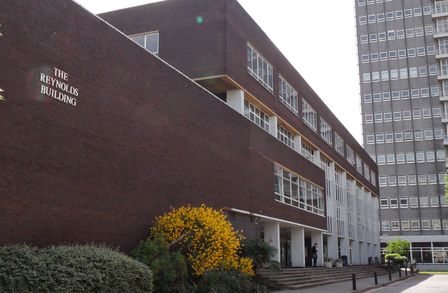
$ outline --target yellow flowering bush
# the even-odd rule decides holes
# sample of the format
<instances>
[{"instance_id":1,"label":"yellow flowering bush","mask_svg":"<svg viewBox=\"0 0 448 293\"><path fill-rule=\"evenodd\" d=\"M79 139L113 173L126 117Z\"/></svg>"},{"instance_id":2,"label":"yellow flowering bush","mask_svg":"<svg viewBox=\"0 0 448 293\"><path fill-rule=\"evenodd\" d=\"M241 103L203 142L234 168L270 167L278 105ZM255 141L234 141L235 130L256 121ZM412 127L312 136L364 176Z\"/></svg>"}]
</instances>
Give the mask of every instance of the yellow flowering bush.
<instances>
[{"instance_id":1,"label":"yellow flowering bush","mask_svg":"<svg viewBox=\"0 0 448 293\"><path fill-rule=\"evenodd\" d=\"M232 269L249 276L254 276L252 260L247 258L240 258L238 254L243 236L235 230L222 211L213 209L204 205L198 207L190 207L190 206L173 209L165 215L156 218L155 224L151 229L151 233L153 237L162 237L168 241L174 247L178 248L185 255L194 275L201 276L206 272L216 269Z\"/></svg>"}]
</instances>

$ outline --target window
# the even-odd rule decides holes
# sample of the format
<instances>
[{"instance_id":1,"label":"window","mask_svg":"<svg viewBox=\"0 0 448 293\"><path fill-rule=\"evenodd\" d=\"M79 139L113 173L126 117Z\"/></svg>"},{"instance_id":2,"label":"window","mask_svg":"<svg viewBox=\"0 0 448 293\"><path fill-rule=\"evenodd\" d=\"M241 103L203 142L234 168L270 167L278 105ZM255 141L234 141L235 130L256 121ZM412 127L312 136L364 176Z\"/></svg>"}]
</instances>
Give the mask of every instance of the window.
<instances>
[{"instance_id":1,"label":"window","mask_svg":"<svg viewBox=\"0 0 448 293\"><path fill-rule=\"evenodd\" d=\"M381 224L382 231L390 231L390 222L388 221L382 221Z\"/></svg>"},{"instance_id":2,"label":"window","mask_svg":"<svg viewBox=\"0 0 448 293\"><path fill-rule=\"evenodd\" d=\"M298 113L298 94L296 90L280 75L280 79L279 92L280 101L289 109L294 113L297 115Z\"/></svg>"},{"instance_id":3,"label":"window","mask_svg":"<svg viewBox=\"0 0 448 293\"><path fill-rule=\"evenodd\" d=\"M321 216L325 215L324 197L322 188L308 181L301 178L296 174L277 165L274 166L275 182L275 199L280 202L297 208L302 209Z\"/></svg>"},{"instance_id":4,"label":"window","mask_svg":"<svg viewBox=\"0 0 448 293\"><path fill-rule=\"evenodd\" d=\"M389 175L388 178L388 185L391 186L396 186L397 184L397 179L395 175ZM392 207L392 198L391 200L391 209Z\"/></svg>"},{"instance_id":5,"label":"window","mask_svg":"<svg viewBox=\"0 0 448 293\"><path fill-rule=\"evenodd\" d=\"M372 82L379 82L380 80L380 72L376 71L378 72L374 72L370 73L372 74Z\"/></svg>"},{"instance_id":6,"label":"window","mask_svg":"<svg viewBox=\"0 0 448 293\"><path fill-rule=\"evenodd\" d=\"M392 100L397 101L395 100L400 100L400 91L392 91ZM398 70L397 73L398 75Z\"/></svg>"},{"instance_id":7,"label":"window","mask_svg":"<svg viewBox=\"0 0 448 293\"><path fill-rule=\"evenodd\" d=\"M355 157L353 149L348 145L346 145L346 157L348 162L353 166L355 166Z\"/></svg>"},{"instance_id":8,"label":"window","mask_svg":"<svg viewBox=\"0 0 448 293\"><path fill-rule=\"evenodd\" d=\"M372 103L372 95L370 94L364 94L364 102L367 103Z\"/></svg>"},{"instance_id":9,"label":"window","mask_svg":"<svg viewBox=\"0 0 448 293\"><path fill-rule=\"evenodd\" d=\"M414 29L412 28L408 28L410 29L406 29L406 36L407 38L411 38L414 37Z\"/></svg>"},{"instance_id":10,"label":"window","mask_svg":"<svg viewBox=\"0 0 448 293\"><path fill-rule=\"evenodd\" d=\"M427 46L427 50L425 51L427 51L427 55L435 55L435 46L433 45L429 46Z\"/></svg>"},{"instance_id":11,"label":"window","mask_svg":"<svg viewBox=\"0 0 448 293\"><path fill-rule=\"evenodd\" d=\"M261 84L269 91L273 94L273 69L272 65L268 63L264 57L249 44L247 44L248 63L247 67L249 74Z\"/></svg>"},{"instance_id":12,"label":"window","mask_svg":"<svg viewBox=\"0 0 448 293\"><path fill-rule=\"evenodd\" d=\"M387 12L386 13L386 21L393 21L394 19L394 13L393 11L389 11Z\"/></svg>"},{"instance_id":13,"label":"window","mask_svg":"<svg viewBox=\"0 0 448 293\"><path fill-rule=\"evenodd\" d=\"M395 209L398 208L398 199L396 198L391 198L390 201L390 207L391 209Z\"/></svg>"},{"instance_id":14,"label":"window","mask_svg":"<svg viewBox=\"0 0 448 293\"><path fill-rule=\"evenodd\" d=\"M431 96L434 97L438 97L439 95L439 86L437 85L432 85L431 88Z\"/></svg>"},{"instance_id":15,"label":"window","mask_svg":"<svg viewBox=\"0 0 448 293\"><path fill-rule=\"evenodd\" d=\"M434 29L432 25L427 25L429 26L425 26L425 35L432 35L434 33Z\"/></svg>"},{"instance_id":16,"label":"window","mask_svg":"<svg viewBox=\"0 0 448 293\"><path fill-rule=\"evenodd\" d=\"M421 88L421 96L422 98L426 98L429 97L429 88Z\"/></svg>"},{"instance_id":17,"label":"window","mask_svg":"<svg viewBox=\"0 0 448 293\"><path fill-rule=\"evenodd\" d=\"M414 10L414 15L415 17L423 15L422 14L422 8L420 7L415 7Z\"/></svg>"},{"instance_id":18,"label":"window","mask_svg":"<svg viewBox=\"0 0 448 293\"><path fill-rule=\"evenodd\" d=\"M370 59L369 54L363 54L361 57L362 64L363 63L368 63Z\"/></svg>"},{"instance_id":19,"label":"window","mask_svg":"<svg viewBox=\"0 0 448 293\"><path fill-rule=\"evenodd\" d=\"M410 93L408 89L404 90L402 90L401 93L401 98L404 99L409 99L410 95Z\"/></svg>"},{"instance_id":20,"label":"window","mask_svg":"<svg viewBox=\"0 0 448 293\"><path fill-rule=\"evenodd\" d=\"M427 67L425 66L420 66L418 69L418 74L420 77L424 77L427 76L428 72L427 71Z\"/></svg>"},{"instance_id":21,"label":"window","mask_svg":"<svg viewBox=\"0 0 448 293\"><path fill-rule=\"evenodd\" d=\"M418 71L417 67L410 67L409 70L409 76L410 78L414 78L418 77Z\"/></svg>"},{"instance_id":22,"label":"window","mask_svg":"<svg viewBox=\"0 0 448 293\"><path fill-rule=\"evenodd\" d=\"M294 135L288 130L280 124L278 124L277 138L286 145L292 149L294 149L295 148Z\"/></svg>"},{"instance_id":23,"label":"window","mask_svg":"<svg viewBox=\"0 0 448 293\"><path fill-rule=\"evenodd\" d=\"M367 19L366 16L359 16L359 24L361 25L365 25L367 23Z\"/></svg>"},{"instance_id":24,"label":"window","mask_svg":"<svg viewBox=\"0 0 448 293\"><path fill-rule=\"evenodd\" d=\"M412 9L405 9L404 12L404 16L405 18L409 18L413 16L413 12Z\"/></svg>"},{"instance_id":25,"label":"window","mask_svg":"<svg viewBox=\"0 0 448 293\"><path fill-rule=\"evenodd\" d=\"M397 51L395 50L390 50L389 53L389 58L390 60L394 60L397 59Z\"/></svg>"},{"instance_id":26,"label":"window","mask_svg":"<svg viewBox=\"0 0 448 293\"><path fill-rule=\"evenodd\" d=\"M382 187L386 187L387 185L387 176L379 176L379 186Z\"/></svg>"},{"instance_id":27,"label":"window","mask_svg":"<svg viewBox=\"0 0 448 293\"><path fill-rule=\"evenodd\" d=\"M387 159L387 163L388 165L392 165L395 164L395 154L391 153L389 155L388 153L386 157Z\"/></svg>"},{"instance_id":28,"label":"window","mask_svg":"<svg viewBox=\"0 0 448 293\"><path fill-rule=\"evenodd\" d=\"M365 6L366 4L366 0L359 0L357 1L358 5L359 6Z\"/></svg>"},{"instance_id":29,"label":"window","mask_svg":"<svg viewBox=\"0 0 448 293\"><path fill-rule=\"evenodd\" d=\"M420 56L425 56L425 47L418 47L417 50L417 55Z\"/></svg>"},{"instance_id":30,"label":"window","mask_svg":"<svg viewBox=\"0 0 448 293\"><path fill-rule=\"evenodd\" d=\"M413 119L416 120L421 119L421 110L419 109L415 109L412 111Z\"/></svg>"},{"instance_id":31,"label":"window","mask_svg":"<svg viewBox=\"0 0 448 293\"><path fill-rule=\"evenodd\" d=\"M416 175L408 175L408 184L409 186L413 186L416 185Z\"/></svg>"},{"instance_id":32,"label":"window","mask_svg":"<svg viewBox=\"0 0 448 293\"><path fill-rule=\"evenodd\" d=\"M435 64L431 65L429 65L428 68L429 75L433 76L437 75L437 65Z\"/></svg>"},{"instance_id":33,"label":"window","mask_svg":"<svg viewBox=\"0 0 448 293\"><path fill-rule=\"evenodd\" d=\"M414 163L415 161L415 157L414 153L411 152L406 154L406 159L407 163Z\"/></svg>"},{"instance_id":34,"label":"window","mask_svg":"<svg viewBox=\"0 0 448 293\"><path fill-rule=\"evenodd\" d=\"M396 163L399 164L404 164L405 162L405 154L403 153L397 153L396 156Z\"/></svg>"},{"instance_id":35,"label":"window","mask_svg":"<svg viewBox=\"0 0 448 293\"><path fill-rule=\"evenodd\" d=\"M438 162L444 162L445 160L445 151L443 150L437 150L436 153L436 157Z\"/></svg>"},{"instance_id":36,"label":"window","mask_svg":"<svg viewBox=\"0 0 448 293\"><path fill-rule=\"evenodd\" d=\"M417 197L411 197L410 196L409 201L410 208L418 208L418 201Z\"/></svg>"},{"instance_id":37,"label":"window","mask_svg":"<svg viewBox=\"0 0 448 293\"><path fill-rule=\"evenodd\" d=\"M439 207L439 197L437 196L433 196L431 197L430 198L430 203L431 207Z\"/></svg>"},{"instance_id":38,"label":"window","mask_svg":"<svg viewBox=\"0 0 448 293\"><path fill-rule=\"evenodd\" d=\"M393 120L396 121L401 121L401 113L400 111L396 111L394 112L393 113Z\"/></svg>"},{"instance_id":39,"label":"window","mask_svg":"<svg viewBox=\"0 0 448 293\"><path fill-rule=\"evenodd\" d=\"M390 112L385 112L384 115L384 122L391 122L392 120L392 113Z\"/></svg>"},{"instance_id":40,"label":"window","mask_svg":"<svg viewBox=\"0 0 448 293\"><path fill-rule=\"evenodd\" d=\"M400 207L401 209L406 208L408 208L408 198L406 197L401 197L400 200Z\"/></svg>"},{"instance_id":41,"label":"window","mask_svg":"<svg viewBox=\"0 0 448 293\"><path fill-rule=\"evenodd\" d=\"M387 31L387 36L388 40L395 40L395 30L391 30Z\"/></svg>"},{"instance_id":42,"label":"window","mask_svg":"<svg viewBox=\"0 0 448 293\"><path fill-rule=\"evenodd\" d=\"M426 15L431 15L432 13L432 6L424 6L423 9L423 14Z\"/></svg>"},{"instance_id":43,"label":"window","mask_svg":"<svg viewBox=\"0 0 448 293\"><path fill-rule=\"evenodd\" d=\"M404 39L405 37L405 32L402 28L402 30L396 30L396 39Z\"/></svg>"},{"instance_id":44,"label":"window","mask_svg":"<svg viewBox=\"0 0 448 293\"><path fill-rule=\"evenodd\" d=\"M377 22L384 22L385 20L385 14L383 13L378 13L377 16Z\"/></svg>"},{"instance_id":45,"label":"window","mask_svg":"<svg viewBox=\"0 0 448 293\"><path fill-rule=\"evenodd\" d=\"M433 140L433 131L432 129L428 129L424 131L424 134L425 140Z\"/></svg>"},{"instance_id":46,"label":"window","mask_svg":"<svg viewBox=\"0 0 448 293\"><path fill-rule=\"evenodd\" d=\"M332 145L332 129L330 125L321 117L320 120L320 134L323 139L329 144ZM367 118L367 113L366 115L366 120Z\"/></svg>"},{"instance_id":47,"label":"window","mask_svg":"<svg viewBox=\"0 0 448 293\"><path fill-rule=\"evenodd\" d=\"M367 144L374 144L375 142L375 140L374 135L371 134L367 134L366 137Z\"/></svg>"},{"instance_id":48,"label":"window","mask_svg":"<svg viewBox=\"0 0 448 293\"><path fill-rule=\"evenodd\" d=\"M416 159L417 163L424 163L425 161L425 153L423 152L416 152Z\"/></svg>"},{"instance_id":49,"label":"window","mask_svg":"<svg viewBox=\"0 0 448 293\"><path fill-rule=\"evenodd\" d=\"M397 220L391 220L391 230L394 231L400 231L400 222Z\"/></svg>"},{"instance_id":50,"label":"window","mask_svg":"<svg viewBox=\"0 0 448 293\"><path fill-rule=\"evenodd\" d=\"M430 220L426 219L422 219L421 222L422 231L423 230L430 230Z\"/></svg>"},{"instance_id":51,"label":"window","mask_svg":"<svg viewBox=\"0 0 448 293\"><path fill-rule=\"evenodd\" d=\"M370 14L372 15L368 15L368 23L371 24L376 22L376 15L374 14Z\"/></svg>"},{"instance_id":52,"label":"window","mask_svg":"<svg viewBox=\"0 0 448 293\"><path fill-rule=\"evenodd\" d=\"M361 34L360 39L361 44L365 44L368 43L368 36L366 35L362 35Z\"/></svg>"},{"instance_id":53,"label":"window","mask_svg":"<svg viewBox=\"0 0 448 293\"><path fill-rule=\"evenodd\" d=\"M433 185L437 184L437 174L429 174L427 175L428 183L428 184Z\"/></svg>"},{"instance_id":54,"label":"window","mask_svg":"<svg viewBox=\"0 0 448 293\"><path fill-rule=\"evenodd\" d=\"M388 209L389 207L388 203L388 199L387 198L383 198L381 199L380 200L380 208L383 209Z\"/></svg>"},{"instance_id":55,"label":"window","mask_svg":"<svg viewBox=\"0 0 448 293\"><path fill-rule=\"evenodd\" d=\"M374 103L378 103L381 102L381 93L377 92L375 93L373 93L373 101Z\"/></svg>"},{"instance_id":56,"label":"window","mask_svg":"<svg viewBox=\"0 0 448 293\"><path fill-rule=\"evenodd\" d=\"M423 108L422 110L423 118L426 119L430 119L431 117L431 109L429 108Z\"/></svg>"},{"instance_id":57,"label":"window","mask_svg":"<svg viewBox=\"0 0 448 293\"><path fill-rule=\"evenodd\" d=\"M400 68L400 79L407 79L408 77L408 69L406 68Z\"/></svg>"},{"instance_id":58,"label":"window","mask_svg":"<svg viewBox=\"0 0 448 293\"><path fill-rule=\"evenodd\" d=\"M377 41L377 34L375 33L371 33L373 34L369 34L369 42L372 43L376 43Z\"/></svg>"},{"instance_id":59,"label":"window","mask_svg":"<svg viewBox=\"0 0 448 293\"><path fill-rule=\"evenodd\" d=\"M375 113L375 123L381 123L382 121L382 112L377 112L379 113Z\"/></svg>"},{"instance_id":60,"label":"window","mask_svg":"<svg viewBox=\"0 0 448 293\"><path fill-rule=\"evenodd\" d=\"M435 155L434 151L427 151L426 154L426 161L429 162L435 162Z\"/></svg>"},{"instance_id":61,"label":"window","mask_svg":"<svg viewBox=\"0 0 448 293\"><path fill-rule=\"evenodd\" d=\"M404 133L405 137L405 141L413 141L413 132L411 131L405 131Z\"/></svg>"},{"instance_id":62,"label":"window","mask_svg":"<svg viewBox=\"0 0 448 293\"><path fill-rule=\"evenodd\" d=\"M246 100L244 102L244 116L257 125L266 131L269 132L269 126L270 128L269 120L269 116L264 112L257 107Z\"/></svg>"},{"instance_id":63,"label":"window","mask_svg":"<svg viewBox=\"0 0 448 293\"><path fill-rule=\"evenodd\" d=\"M377 156L377 164L380 165L385 165L385 155L380 154L378 155Z\"/></svg>"},{"instance_id":64,"label":"window","mask_svg":"<svg viewBox=\"0 0 448 293\"><path fill-rule=\"evenodd\" d=\"M401 10L396 10L395 13L395 19L402 19L403 17L403 11Z\"/></svg>"},{"instance_id":65,"label":"window","mask_svg":"<svg viewBox=\"0 0 448 293\"><path fill-rule=\"evenodd\" d=\"M311 162L315 161L314 160L314 149L306 143L302 142L302 146L301 151L302 156L303 156Z\"/></svg>"},{"instance_id":66,"label":"window","mask_svg":"<svg viewBox=\"0 0 448 293\"><path fill-rule=\"evenodd\" d=\"M407 176L405 175L399 175L398 178L398 185L401 186L406 186L407 184Z\"/></svg>"},{"instance_id":67,"label":"window","mask_svg":"<svg viewBox=\"0 0 448 293\"><path fill-rule=\"evenodd\" d=\"M398 78L398 69L393 69L391 70L390 71L390 79L393 80L397 80Z\"/></svg>"},{"instance_id":68,"label":"window","mask_svg":"<svg viewBox=\"0 0 448 293\"><path fill-rule=\"evenodd\" d=\"M427 177L426 174L422 174L417 176L418 184L421 185L426 185L427 181ZM420 198L420 203L422 206L422 198ZM427 198L426 199L427 201Z\"/></svg>"},{"instance_id":69,"label":"window","mask_svg":"<svg viewBox=\"0 0 448 293\"><path fill-rule=\"evenodd\" d=\"M377 144L381 144L384 143L384 133L380 132L381 133L377 133L376 136L376 142Z\"/></svg>"},{"instance_id":70,"label":"window","mask_svg":"<svg viewBox=\"0 0 448 293\"><path fill-rule=\"evenodd\" d=\"M302 99L303 119L303 120L309 127L315 131L317 131L317 112L303 99Z\"/></svg>"},{"instance_id":71,"label":"window","mask_svg":"<svg viewBox=\"0 0 448 293\"><path fill-rule=\"evenodd\" d=\"M410 221L408 220L401 220L401 227L402 231L410 231Z\"/></svg>"},{"instance_id":72,"label":"window","mask_svg":"<svg viewBox=\"0 0 448 293\"><path fill-rule=\"evenodd\" d=\"M344 156L344 141L336 132L335 134L335 150L342 156Z\"/></svg>"},{"instance_id":73,"label":"window","mask_svg":"<svg viewBox=\"0 0 448 293\"><path fill-rule=\"evenodd\" d=\"M389 92L383 92L382 95L383 101L390 101L391 95L391 93Z\"/></svg>"},{"instance_id":74,"label":"window","mask_svg":"<svg viewBox=\"0 0 448 293\"><path fill-rule=\"evenodd\" d=\"M432 219L432 230L441 230L441 223L440 219Z\"/></svg>"},{"instance_id":75,"label":"window","mask_svg":"<svg viewBox=\"0 0 448 293\"><path fill-rule=\"evenodd\" d=\"M416 231L420 230L420 220L418 219L412 219L411 222L411 227L413 231Z\"/></svg>"},{"instance_id":76,"label":"window","mask_svg":"<svg viewBox=\"0 0 448 293\"><path fill-rule=\"evenodd\" d=\"M411 111L407 110L405 110L401 113L403 113L403 120L410 120L412 119L411 115Z\"/></svg>"},{"instance_id":77,"label":"window","mask_svg":"<svg viewBox=\"0 0 448 293\"><path fill-rule=\"evenodd\" d=\"M149 33L135 35L131 35L130 38L136 43L150 52L157 55L159 52L159 32L153 32Z\"/></svg>"},{"instance_id":78,"label":"window","mask_svg":"<svg viewBox=\"0 0 448 293\"><path fill-rule=\"evenodd\" d=\"M418 36L422 36L424 35L424 31L423 27L416 27L415 30L415 34L416 38Z\"/></svg>"},{"instance_id":79,"label":"window","mask_svg":"<svg viewBox=\"0 0 448 293\"><path fill-rule=\"evenodd\" d=\"M388 143L393 143L394 141L394 136L393 132L389 132L385 133L385 142Z\"/></svg>"},{"instance_id":80,"label":"window","mask_svg":"<svg viewBox=\"0 0 448 293\"><path fill-rule=\"evenodd\" d=\"M420 91L417 87L417 89L411 89L411 97L414 98L418 98L420 95Z\"/></svg>"},{"instance_id":81,"label":"window","mask_svg":"<svg viewBox=\"0 0 448 293\"><path fill-rule=\"evenodd\" d=\"M408 51L407 53L409 58L417 57L416 56L416 49L414 48L410 48L406 51Z\"/></svg>"}]
</instances>

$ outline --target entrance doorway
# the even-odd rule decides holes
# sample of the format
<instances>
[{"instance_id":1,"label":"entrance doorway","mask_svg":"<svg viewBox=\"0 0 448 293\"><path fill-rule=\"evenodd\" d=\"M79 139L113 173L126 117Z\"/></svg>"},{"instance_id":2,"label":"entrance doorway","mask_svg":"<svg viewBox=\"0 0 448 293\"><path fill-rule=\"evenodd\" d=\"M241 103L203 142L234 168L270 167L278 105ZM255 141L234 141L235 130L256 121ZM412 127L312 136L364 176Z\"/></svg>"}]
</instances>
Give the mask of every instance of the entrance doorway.
<instances>
[{"instance_id":1,"label":"entrance doorway","mask_svg":"<svg viewBox=\"0 0 448 293\"><path fill-rule=\"evenodd\" d=\"M311 236L306 236L305 234L305 266L307 267L311 267L312 265L312 245Z\"/></svg>"},{"instance_id":2,"label":"entrance doorway","mask_svg":"<svg viewBox=\"0 0 448 293\"><path fill-rule=\"evenodd\" d=\"M292 266L291 255L291 233L290 229L286 228L281 228L280 231L280 261L281 267L285 268L290 267Z\"/></svg>"}]
</instances>

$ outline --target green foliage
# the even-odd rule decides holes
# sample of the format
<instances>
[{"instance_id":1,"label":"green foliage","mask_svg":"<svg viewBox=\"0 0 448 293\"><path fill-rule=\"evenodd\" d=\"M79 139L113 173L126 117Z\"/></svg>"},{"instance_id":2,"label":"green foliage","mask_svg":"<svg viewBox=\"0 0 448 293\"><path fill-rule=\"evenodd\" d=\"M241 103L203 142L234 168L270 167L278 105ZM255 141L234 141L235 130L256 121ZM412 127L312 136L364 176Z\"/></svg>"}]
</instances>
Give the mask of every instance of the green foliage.
<instances>
[{"instance_id":1,"label":"green foliage","mask_svg":"<svg viewBox=\"0 0 448 293\"><path fill-rule=\"evenodd\" d=\"M267 292L266 288L257 284L252 281L251 277L244 275L239 272L232 270L214 270L206 273L201 279L197 286L196 291L198 293L210 293L208 292L219 293L238 292L242 293L263 292Z\"/></svg>"},{"instance_id":2,"label":"green foliage","mask_svg":"<svg viewBox=\"0 0 448 293\"><path fill-rule=\"evenodd\" d=\"M262 267L264 265L270 263L271 259L275 254L275 249L263 240L258 239L256 240L248 240L243 243L241 253L244 257L248 257L253 260L256 268Z\"/></svg>"},{"instance_id":3,"label":"green foliage","mask_svg":"<svg viewBox=\"0 0 448 293\"><path fill-rule=\"evenodd\" d=\"M155 292L185 292L188 275L186 262L184 256L178 252L170 252L168 243L162 238L158 238L154 239L148 239L144 241L141 241L137 248L132 253L134 258L148 266L153 271L154 285Z\"/></svg>"},{"instance_id":4,"label":"green foliage","mask_svg":"<svg viewBox=\"0 0 448 293\"><path fill-rule=\"evenodd\" d=\"M385 249L385 253L388 254L398 254L401 256L406 256L408 253L410 242L406 240L398 239L390 241L387 243L387 247Z\"/></svg>"},{"instance_id":5,"label":"green foliage","mask_svg":"<svg viewBox=\"0 0 448 293\"><path fill-rule=\"evenodd\" d=\"M397 264L401 265L407 262L408 258L405 256L401 256L400 254L396 253L392 253L390 254L386 254L385 257L386 261L392 261Z\"/></svg>"},{"instance_id":6,"label":"green foliage","mask_svg":"<svg viewBox=\"0 0 448 293\"><path fill-rule=\"evenodd\" d=\"M86 246L63 246L38 249L33 247L16 245L0 247L0 292L152 292L152 275L150 269L144 265L116 251L104 247Z\"/></svg>"}]
</instances>

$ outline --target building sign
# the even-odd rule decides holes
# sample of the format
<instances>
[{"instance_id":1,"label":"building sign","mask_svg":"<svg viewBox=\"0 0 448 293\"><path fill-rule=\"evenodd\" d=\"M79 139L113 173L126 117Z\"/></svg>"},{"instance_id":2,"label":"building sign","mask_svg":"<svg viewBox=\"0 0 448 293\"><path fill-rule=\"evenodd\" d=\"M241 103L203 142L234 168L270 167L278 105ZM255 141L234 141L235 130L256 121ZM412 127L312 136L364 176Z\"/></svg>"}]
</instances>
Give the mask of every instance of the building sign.
<instances>
[{"instance_id":1,"label":"building sign","mask_svg":"<svg viewBox=\"0 0 448 293\"><path fill-rule=\"evenodd\" d=\"M40 80L41 84L40 93L47 96L55 99L66 104L76 107L77 103L77 98L79 94L79 90L71 85L69 83L69 74L57 68L53 68L50 75L46 73L40 72Z\"/></svg>"}]
</instances>

